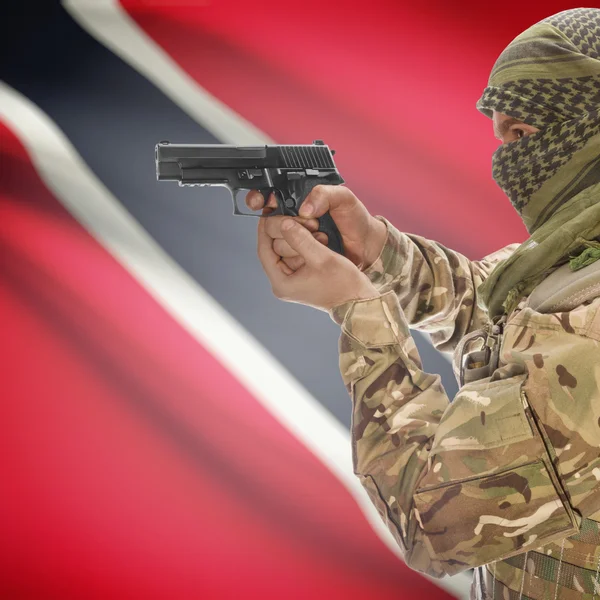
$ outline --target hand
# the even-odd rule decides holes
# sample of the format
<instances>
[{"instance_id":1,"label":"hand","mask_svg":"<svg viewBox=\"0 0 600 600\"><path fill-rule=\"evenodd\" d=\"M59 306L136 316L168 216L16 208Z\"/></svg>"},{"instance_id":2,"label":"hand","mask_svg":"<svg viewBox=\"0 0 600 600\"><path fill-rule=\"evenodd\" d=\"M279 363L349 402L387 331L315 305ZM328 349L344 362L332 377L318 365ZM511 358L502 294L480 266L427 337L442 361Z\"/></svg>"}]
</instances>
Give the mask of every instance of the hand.
<instances>
[{"instance_id":1,"label":"hand","mask_svg":"<svg viewBox=\"0 0 600 600\"><path fill-rule=\"evenodd\" d=\"M327 248L314 239L309 231L291 218L287 217L282 220L281 229L284 241L303 259L304 264L295 271L286 265L273 249L272 239L266 231L266 224L274 218L260 218L258 230L258 252L259 258L272 286L273 293L281 300L303 304L326 311L349 300L375 298L379 294L366 275L360 271L351 261Z\"/></svg>"},{"instance_id":2,"label":"hand","mask_svg":"<svg viewBox=\"0 0 600 600\"><path fill-rule=\"evenodd\" d=\"M323 244L327 245L327 235L317 232L318 228L317 218L329 211L339 230L343 240L345 256L361 270L365 270L377 259L387 238L387 230L385 224L371 215L357 197L345 186L319 185L312 190L300 208L300 217L293 218L300 222ZM281 223L286 217L274 216L267 220L266 231L273 240L273 250L291 270L296 270L304 264L304 260L284 239L281 230ZM264 199L260 192L253 190L246 197L246 203L252 209L257 210L264 206ZM272 194L266 207L277 208L277 202Z\"/></svg>"}]
</instances>

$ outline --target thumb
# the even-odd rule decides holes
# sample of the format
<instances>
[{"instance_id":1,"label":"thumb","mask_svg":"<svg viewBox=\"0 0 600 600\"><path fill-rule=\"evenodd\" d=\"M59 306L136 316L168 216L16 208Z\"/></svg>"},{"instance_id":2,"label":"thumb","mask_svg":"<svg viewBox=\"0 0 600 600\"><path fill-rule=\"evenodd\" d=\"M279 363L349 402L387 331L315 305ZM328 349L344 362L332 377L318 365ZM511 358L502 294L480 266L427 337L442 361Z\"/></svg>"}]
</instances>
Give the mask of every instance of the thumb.
<instances>
[{"instance_id":1,"label":"thumb","mask_svg":"<svg viewBox=\"0 0 600 600\"><path fill-rule=\"evenodd\" d=\"M291 219L283 219L281 226L281 230L283 237L293 250L294 250L304 259L307 264L313 264L321 259L328 251L323 244L314 238L312 233L305 227L297 223Z\"/></svg>"},{"instance_id":2,"label":"thumb","mask_svg":"<svg viewBox=\"0 0 600 600\"><path fill-rule=\"evenodd\" d=\"M328 212L335 211L339 208L343 208L346 205L352 205L356 199L353 193L345 186L320 184L314 187L301 206L299 212L299 216L317 218Z\"/></svg>"}]
</instances>

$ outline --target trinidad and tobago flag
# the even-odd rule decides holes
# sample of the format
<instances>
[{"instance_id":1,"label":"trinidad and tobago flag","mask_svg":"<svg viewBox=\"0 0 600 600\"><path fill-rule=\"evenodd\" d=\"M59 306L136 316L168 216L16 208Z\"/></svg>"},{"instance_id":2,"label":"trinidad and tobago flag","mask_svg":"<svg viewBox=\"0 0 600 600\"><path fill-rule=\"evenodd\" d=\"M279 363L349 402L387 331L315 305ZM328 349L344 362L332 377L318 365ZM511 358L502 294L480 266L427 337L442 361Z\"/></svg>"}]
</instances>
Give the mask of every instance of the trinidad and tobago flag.
<instances>
[{"instance_id":1,"label":"trinidad and tobago flag","mask_svg":"<svg viewBox=\"0 0 600 600\"><path fill-rule=\"evenodd\" d=\"M393 541L352 473L349 439L350 402L338 371L338 328L325 313L275 300L256 256L256 221L231 217L231 200L226 189L184 188L155 182L155 143L309 144L320 138L337 151L336 162L347 184L374 214L383 214L402 230L426 236L475 259L527 236L524 227L490 176L490 156L496 145L489 122L474 107L496 56L520 31L549 14L578 5L548 0L538 7L513 1L498 6L481 3L371 1L367 3L131 0L69 0L60 4L14 0L2 4L0 108L0 298L1 388L0 597L9 599L368 598L387 599L468 597L468 573L435 582L405 567ZM424 335L413 332L426 370L439 373L450 397L457 391L448 356L435 352Z\"/></svg>"}]
</instances>

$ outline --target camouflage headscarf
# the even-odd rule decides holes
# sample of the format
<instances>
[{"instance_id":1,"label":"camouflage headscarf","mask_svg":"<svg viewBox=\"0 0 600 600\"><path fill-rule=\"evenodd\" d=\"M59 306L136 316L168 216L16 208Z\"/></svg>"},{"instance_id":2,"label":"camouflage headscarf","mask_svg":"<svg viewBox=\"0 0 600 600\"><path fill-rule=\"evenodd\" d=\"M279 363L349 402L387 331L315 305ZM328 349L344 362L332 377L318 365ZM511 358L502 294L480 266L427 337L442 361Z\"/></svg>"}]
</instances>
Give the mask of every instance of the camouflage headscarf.
<instances>
[{"instance_id":1,"label":"camouflage headscarf","mask_svg":"<svg viewBox=\"0 0 600 600\"><path fill-rule=\"evenodd\" d=\"M491 318L511 312L521 297L529 294L538 283L557 267L569 261L573 271L600 259L600 243L594 239L600 237L600 9L579 8L564 11L540 21L515 38L497 59L477 108L489 118L495 110L540 129L540 131L501 146L493 155L492 174L520 215L531 237L523 243L511 257L498 265L477 291L479 305L487 309Z\"/></svg>"}]
</instances>

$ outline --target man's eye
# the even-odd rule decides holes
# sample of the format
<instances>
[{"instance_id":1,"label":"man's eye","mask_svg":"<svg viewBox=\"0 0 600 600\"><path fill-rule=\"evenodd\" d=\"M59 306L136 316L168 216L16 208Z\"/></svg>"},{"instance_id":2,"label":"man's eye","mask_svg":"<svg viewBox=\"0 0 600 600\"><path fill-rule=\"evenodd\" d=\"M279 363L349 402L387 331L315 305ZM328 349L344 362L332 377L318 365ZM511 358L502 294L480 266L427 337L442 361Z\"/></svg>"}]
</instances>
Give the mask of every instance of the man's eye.
<instances>
[{"instance_id":1,"label":"man's eye","mask_svg":"<svg viewBox=\"0 0 600 600\"><path fill-rule=\"evenodd\" d=\"M512 131L515 133L518 139L522 138L525 135L525 131L521 129L513 129Z\"/></svg>"}]
</instances>

